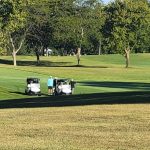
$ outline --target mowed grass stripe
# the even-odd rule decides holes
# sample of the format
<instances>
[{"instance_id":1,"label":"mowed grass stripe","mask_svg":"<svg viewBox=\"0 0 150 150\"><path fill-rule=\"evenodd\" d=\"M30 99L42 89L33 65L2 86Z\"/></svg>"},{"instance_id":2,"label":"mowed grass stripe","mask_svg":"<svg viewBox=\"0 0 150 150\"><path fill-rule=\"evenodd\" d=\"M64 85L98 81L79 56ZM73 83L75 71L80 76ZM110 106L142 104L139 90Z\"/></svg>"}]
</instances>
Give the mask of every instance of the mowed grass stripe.
<instances>
[{"instance_id":1,"label":"mowed grass stripe","mask_svg":"<svg viewBox=\"0 0 150 150\"><path fill-rule=\"evenodd\" d=\"M81 67L76 67L76 57L41 57L42 65L38 66L32 64L36 64L36 57L17 56L20 65L15 68L9 64L12 57L1 57L8 62L8 65L1 65L6 67L2 69L0 67L0 77L5 77L0 80L0 86L5 88L8 93L11 92L11 98L7 95L3 95L3 89L0 93L0 134L0 149L9 150L25 150L29 149L50 150L104 150L108 149L117 150L136 150L141 149L146 150L150 149L150 122L150 102L149 93L150 73L149 64L150 56L146 54L139 55L131 55L131 66L127 69L124 68L124 59L119 55L85 56L81 57ZM49 96L38 97L24 96L23 91L26 84L21 78L25 79L29 76L35 76L41 78L42 91L46 96L47 92L46 80L49 75L72 78L78 81L77 86L75 90L75 94L71 96L58 96L47 97ZM17 77L21 79L16 80Z\"/></svg>"}]
</instances>

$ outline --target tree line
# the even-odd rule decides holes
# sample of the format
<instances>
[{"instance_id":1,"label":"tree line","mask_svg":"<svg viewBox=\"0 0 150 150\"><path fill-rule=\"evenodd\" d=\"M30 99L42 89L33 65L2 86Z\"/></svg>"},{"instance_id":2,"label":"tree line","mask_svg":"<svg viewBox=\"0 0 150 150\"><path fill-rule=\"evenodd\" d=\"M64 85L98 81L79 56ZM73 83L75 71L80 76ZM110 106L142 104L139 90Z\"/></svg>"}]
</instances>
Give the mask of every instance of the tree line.
<instances>
[{"instance_id":1,"label":"tree line","mask_svg":"<svg viewBox=\"0 0 150 150\"><path fill-rule=\"evenodd\" d=\"M65 55L73 53L89 54L122 54L125 58L127 68L129 64L129 53L137 53L150 52L150 0L115 0L105 5L99 0L46 0L0 0L0 55L12 55L14 64L16 67L16 54L22 54L27 55L32 54L40 50L43 54L45 48L51 47L54 51L54 55Z\"/></svg>"}]
</instances>

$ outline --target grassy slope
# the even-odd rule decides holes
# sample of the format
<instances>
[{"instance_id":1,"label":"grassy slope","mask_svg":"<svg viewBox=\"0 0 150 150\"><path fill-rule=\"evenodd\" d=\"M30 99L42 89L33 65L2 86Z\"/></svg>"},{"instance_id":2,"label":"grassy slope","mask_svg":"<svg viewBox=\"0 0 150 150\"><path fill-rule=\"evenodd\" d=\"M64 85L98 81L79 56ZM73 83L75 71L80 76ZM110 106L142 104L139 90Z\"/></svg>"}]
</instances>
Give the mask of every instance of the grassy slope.
<instances>
[{"instance_id":1,"label":"grassy slope","mask_svg":"<svg viewBox=\"0 0 150 150\"><path fill-rule=\"evenodd\" d=\"M18 66L17 68L13 68L13 66L7 65L0 65L1 69L0 76L1 77L0 84L0 99L8 99L16 97L21 98L26 96L19 93L23 93L26 85L25 81L27 77L39 77L41 80L41 89L44 94L48 93L47 92L46 82L49 75L56 76L56 77L73 78L78 81L77 87L75 93L77 94L107 92L114 92L136 90L147 89L150 88L145 83L149 82L150 73L149 68L150 63L149 62L150 54L146 55L131 55L131 68L127 69L124 68L124 59L120 55L100 56L82 56L81 63L82 67L76 67L76 58L74 57L42 57L42 66L39 67L35 66L34 57L18 57L19 64L23 66ZM8 61L12 57L6 57L7 59L6 63L12 63ZM24 66L29 64L33 64L30 66ZM51 65L53 67L47 67ZM125 81L127 83L121 83ZM6 60L4 56L3 59Z\"/></svg>"},{"instance_id":2,"label":"grassy slope","mask_svg":"<svg viewBox=\"0 0 150 150\"><path fill-rule=\"evenodd\" d=\"M149 122L150 111L149 107L150 71L149 69L150 63L149 59L150 55L148 54L136 55L131 55L131 66L128 70L124 68L124 59L120 56L111 55L109 56L83 56L81 60L82 67L75 67L76 63L76 57L42 57L42 64L48 66L34 66L34 58L30 57L18 57L19 60L24 60L19 62L20 66L13 68L10 64L9 57L2 57L3 61L8 65L2 64L0 66L0 108L4 108L0 110L0 149L58 149L62 150L79 149L93 150L98 149L135 149L150 149L149 138L150 140L150 126ZM33 98L24 95L25 79L29 76L35 76L41 79L42 92L46 94L47 92L46 82L48 75L51 75L59 77L67 77L76 79L78 82L75 94L83 93L81 96L76 95L71 97L56 97L51 98L47 97ZM17 98L29 98L16 101L12 100ZM101 93L99 94L94 94L84 95L84 93ZM32 66L24 66L29 64L29 59ZM127 91L140 91L136 93ZM117 94L112 94L109 92L114 92ZM7 107L13 109L6 109Z\"/></svg>"},{"instance_id":3,"label":"grassy slope","mask_svg":"<svg viewBox=\"0 0 150 150\"><path fill-rule=\"evenodd\" d=\"M27 97L18 93L23 93L26 85L25 81L27 77L39 77L41 80L41 89L44 94L48 93L47 92L46 82L49 75L66 78L73 78L78 81L77 87L75 93L77 94L92 93L109 92L113 92L139 90L144 90L148 89L148 85L144 83L149 83L150 71L148 70L149 64L150 66L149 59L150 55L148 54L146 55L135 55L131 56L131 68L127 69L124 68L124 59L120 55L100 56L83 56L81 60L81 67L75 67L76 63L76 57L42 57L42 66L38 67L36 66L23 66L29 64L29 59L33 65L34 65L34 57L18 57L19 62L22 66L18 66L17 68L13 68L13 66L7 65L0 65L1 69L0 74L0 99L5 99L12 98L17 96L18 98L23 97ZM6 57L7 59L7 63L12 63L8 61L12 57ZM6 60L5 57L2 58ZM46 67L43 65L47 65Z\"/></svg>"}]
</instances>

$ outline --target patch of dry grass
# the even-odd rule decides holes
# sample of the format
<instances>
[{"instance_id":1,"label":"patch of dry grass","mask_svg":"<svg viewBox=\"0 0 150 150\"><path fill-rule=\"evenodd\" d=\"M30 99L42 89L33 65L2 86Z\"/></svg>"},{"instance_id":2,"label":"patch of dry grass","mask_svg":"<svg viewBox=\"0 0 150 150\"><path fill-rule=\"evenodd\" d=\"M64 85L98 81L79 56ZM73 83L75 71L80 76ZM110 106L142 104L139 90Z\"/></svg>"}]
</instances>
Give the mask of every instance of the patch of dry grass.
<instances>
[{"instance_id":1,"label":"patch of dry grass","mask_svg":"<svg viewBox=\"0 0 150 150\"><path fill-rule=\"evenodd\" d=\"M0 110L0 149L12 150L21 149L35 149L72 150L70 149L79 150L104 150L109 149L114 150L119 149L127 149L132 150L143 149L147 150L150 149L150 112L149 105L141 104L127 105L97 105L89 106L67 107L62 107L22 109L10 109Z\"/></svg>"}]
</instances>

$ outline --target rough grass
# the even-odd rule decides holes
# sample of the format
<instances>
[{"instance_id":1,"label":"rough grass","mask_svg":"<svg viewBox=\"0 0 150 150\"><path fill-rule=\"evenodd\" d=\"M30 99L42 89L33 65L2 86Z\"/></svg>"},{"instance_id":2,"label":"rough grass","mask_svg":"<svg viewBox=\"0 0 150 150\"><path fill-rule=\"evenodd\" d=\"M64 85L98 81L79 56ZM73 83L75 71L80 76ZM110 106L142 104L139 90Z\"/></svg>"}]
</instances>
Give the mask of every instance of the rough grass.
<instances>
[{"instance_id":1,"label":"rough grass","mask_svg":"<svg viewBox=\"0 0 150 150\"><path fill-rule=\"evenodd\" d=\"M35 57L25 56L18 56L18 65L15 69L11 64L11 57L1 57L0 63L0 149L5 150L29 150L33 149L46 150L107 150L146 150L150 149L150 97L150 72L149 68L150 64L150 54L138 54L136 55L131 55L131 63L130 68L126 69L124 67L124 58L118 55L90 56L83 56L81 59L81 66L76 66L76 57L41 57L41 66L36 66ZM68 78L73 78L78 81L75 95L71 96L48 97L44 95L47 94L46 82L49 75ZM40 77L41 81L41 87L43 96L39 97L33 97L24 95L25 81L28 76Z\"/></svg>"},{"instance_id":2,"label":"rough grass","mask_svg":"<svg viewBox=\"0 0 150 150\"><path fill-rule=\"evenodd\" d=\"M90 106L82 107L84 106L72 107L62 107L25 109L10 109L0 110L0 149L16 150L17 149L46 149L71 150L69 149L78 150L76 149L85 150L91 150L122 149L127 149L132 150L143 149L148 150L150 147L149 138L150 140L150 112L149 105L139 104L141 105L98 105Z\"/></svg>"}]
</instances>

